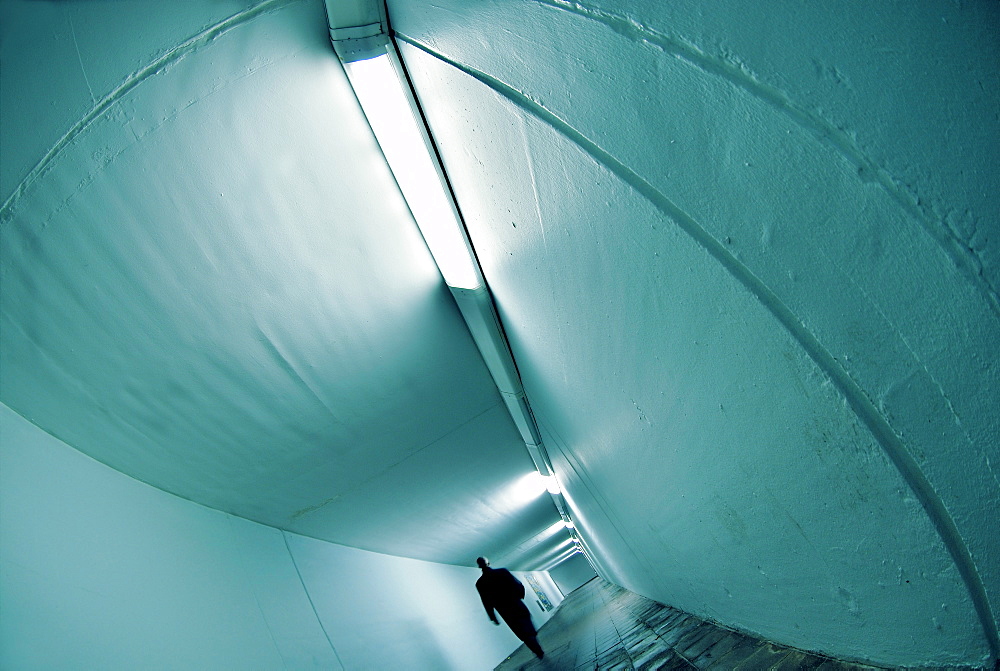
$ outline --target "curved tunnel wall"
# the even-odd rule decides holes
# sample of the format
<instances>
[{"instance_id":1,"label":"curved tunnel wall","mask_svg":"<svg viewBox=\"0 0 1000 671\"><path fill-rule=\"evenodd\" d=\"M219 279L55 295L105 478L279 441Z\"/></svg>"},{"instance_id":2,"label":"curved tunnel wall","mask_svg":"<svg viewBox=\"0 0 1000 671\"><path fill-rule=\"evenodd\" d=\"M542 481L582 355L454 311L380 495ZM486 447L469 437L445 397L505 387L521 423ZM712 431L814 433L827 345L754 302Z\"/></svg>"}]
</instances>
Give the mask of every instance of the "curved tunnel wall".
<instances>
[{"instance_id":1,"label":"curved tunnel wall","mask_svg":"<svg viewBox=\"0 0 1000 671\"><path fill-rule=\"evenodd\" d=\"M179 496L257 522L352 547L444 563L469 564L479 553L496 557L557 521L557 509L543 497L529 503L509 494L534 465L401 196L330 43L322 0L226 0L157 6L82 1L70 4L13 0L0 4L0 109L0 304L0 400L53 435L112 468Z\"/></svg>"},{"instance_id":2,"label":"curved tunnel wall","mask_svg":"<svg viewBox=\"0 0 1000 671\"><path fill-rule=\"evenodd\" d=\"M284 532L189 502L144 484L96 462L37 428L5 406L0 404L0 539L0 667L12 669L123 668L260 668L329 669L394 668L433 669L490 669L521 644L505 627L494 627L486 618L474 587L479 570L377 554ZM554 604L561 595L547 573L532 573ZM549 617L527 598L536 625Z\"/></svg>"},{"instance_id":3,"label":"curved tunnel wall","mask_svg":"<svg viewBox=\"0 0 1000 671\"><path fill-rule=\"evenodd\" d=\"M1000 504L998 419L997 200L997 5L926 3L782 4L677 2L442 2L392 1L392 20L454 185L569 506L604 576L665 603L798 647L889 664L976 664L996 653L1000 557L995 520ZM227 0L209 6L7 3L3 10L23 13L21 30L2 41L27 67L4 69L4 101L25 102L33 132L21 132L22 119L4 113L2 190L31 230L15 285L36 281L34 258L45 258L69 292L106 294L93 275L50 254L77 235L85 248L118 237L88 236L70 217L48 222L110 167L156 125L169 147L174 116L211 138L232 139L234 117L242 137L269 140L271 153L229 159L272 177L289 166L269 160L288 143L259 121L308 117L321 129L335 116L345 137L364 127L340 77L337 101L271 108L261 90L311 92L315 73L335 74L319 2L271 0L255 4ZM42 474L44 433L4 463L4 579L39 588L32 603L65 615L59 636L92 625L84 604L102 593L80 577L74 553L85 555L115 589L178 587L155 595L169 605L173 640L204 641L179 615L205 600L203 585L228 591L205 612L234 615L255 595L295 604L292 626L313 632L295 645L328 661L287 559L275 560L282 584L262 591L229 583L235 563L294 555L308 585L310 559L341 551L287 535L289 551L278 532L172 499L182 510L143 530L145 516L107 530L96 513L131 517L131 506L108 511L90 486L63 507ZM4 371L4 388L30 387L46 418L6 395L3 400L55 433L52 421L74 430L108 410L73 382L46 385L38 372L66 360L104 375L106 368L76 350L102 341L74 337L72 321L47 312L35 335L58 340L58 350L26 347ZM209 111L169 87L134 106L137 78L168 63L219 109ZM131 595L98 626L101 634L150 636L142 601ZM210 190L178 159L177 206ZM225 645L240 660L243 640L283 625L260 614ZM28 638L29 619L4 614L4 655ZM262 193L252 179L225 213L239 230L242 207ZM436 334L456 333L424 308L396 297ZM313 184L306 199L285 192L283 198L324 210L330 190ZM206 473L179 457L162 460L181 481ZM159 227L131 220L135 231L176 241L169 215ZM105 174L96 193L142 201ZM437 423L408 396L404 409L429 430ZM438 280L426 254L413 270L426 287ZM94 657L129 642L94 636ZM328 472L308 467L315 495L328 487ZM350 245L358 269L372 264L365 244ZM51 395L56 387L80 397L75 410ZM88 215L106 214L108 201L94 195ZM283 644L260 650L262 660L289 654ZM169 443L201 460L203 444ZM171 307L177 295L144 274ZM126 454L148 455L138 440L124 440ZM190 270L171 255L166 277ZM127 557L110 554L100 539L125 546ZM90 445L106 448L105 433L92 427ZM238 495L255 504L261 489L245 486ZM253 393L254 407L288 416ZM254 533L262 539L246 554L238 544ZM153 564L167 577L142 585ZM174 50L179 35L198 59ZM45 312L38 300L24 300L21 308ZM468 341L462 361L479 366ZM91 516L70 526L73 508ZM74 160L46 163L59 150ZM66 255L83 267L95 257ZM438 653L414 648L434 664ZM196 406L173 409L194 418Z\"/></svg>"},{"instance_id":4,"label":"curved tunnel wall","mask_svg":"<svg viewBox=\"0 0 1000 671\"><path fill-rule=\"evenodd\" d=\"M791 645L884 664L978 664L996 654L1000 570L996 519L1000 504L997 362L999 335L996 158L1000 135L996 5L878 3L761 5L757 3L427 2L389 2L392 23L451 178L569 504L604 576L657 600Z\"/></svg>"}]
</instances>

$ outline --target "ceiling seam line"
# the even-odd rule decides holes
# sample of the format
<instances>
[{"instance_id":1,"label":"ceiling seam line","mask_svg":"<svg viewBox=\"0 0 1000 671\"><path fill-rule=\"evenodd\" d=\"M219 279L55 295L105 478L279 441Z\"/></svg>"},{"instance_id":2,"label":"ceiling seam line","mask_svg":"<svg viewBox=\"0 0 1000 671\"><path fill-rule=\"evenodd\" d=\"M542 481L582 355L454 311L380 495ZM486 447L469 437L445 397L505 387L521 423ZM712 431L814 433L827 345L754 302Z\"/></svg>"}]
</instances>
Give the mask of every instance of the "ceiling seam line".
<instances>
[{"instance_id":1,"label":"ceiling seam line","mask_svg":"<svg viewBox=\"0 0 1000 671\"><path fill-rule=\"evenodd\" d=\"M163 55L128 75L118 86L99 101L58 140L21 181L0 208L0 225L12 219L17 205L28 189L48 169L50 165L74 139L108 111L112 106L145 81L163 71L189 54L210 43L223 34L260 16L302 0L267 0L224 19L170 49Z\"/></svg>"},{"instance_id":2,"label":"ceiling seam line","mask_svg":"<svg viewBox=\"0 0 1000 671\"><path fill-rule=\"evenodd\" d=\"M79 449L56 434L43 427L0 398L0 404L4 405L20 418L73 452L89 461L151 489L212 512L221 514L228 517L243 520L249 523L314 540L322 543L374 553L384 556L423 561L432 561L404 555L393 554L386 552L357 546L314 535L308 531L300 531L280 526L276 522L258 519L223 508L219 508L164 488L117 468ZM468 421L473 421L480 416L500 405L497 403ZM449 565L464 566L464 564L447 564L443 562L433 562Z\"/></svg>"},{"instance_id":3,"label":"ceiling seam line","mask_svg":"<svg viewBox=\"0 0 1000 671\"><path fill-rule=\"evenodd\" d=\"M19 417L73 452L92 462L110 470L135 482L164 494L213 512L279 531L291 533L328 544L374 552L388 556L408 558L401 555L391 555L387 553L364 549L297 531L286 529L275 524L257 519L222 508L218 508L176 492L161 487L129 473L122 471L107 463L75 447L64 439L38 424L1 399L0 404L4 405Z\"/></svg>"}]
</instances>

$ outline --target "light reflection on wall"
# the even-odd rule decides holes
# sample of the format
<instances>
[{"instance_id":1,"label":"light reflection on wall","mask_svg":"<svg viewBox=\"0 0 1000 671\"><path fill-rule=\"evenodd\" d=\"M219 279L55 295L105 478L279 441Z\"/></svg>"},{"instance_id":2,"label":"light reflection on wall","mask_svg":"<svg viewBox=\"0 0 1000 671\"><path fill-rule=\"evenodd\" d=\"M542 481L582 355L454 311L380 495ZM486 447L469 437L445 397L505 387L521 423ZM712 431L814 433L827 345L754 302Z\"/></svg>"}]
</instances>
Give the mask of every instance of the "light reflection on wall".
<instances>
[{"instance_id":1,"label":"light reflection on wall","mask_svg":"<svg viewBox=\"0 0 1000 671\"><path fill-rule=\"evenodd\" d=\"M507 498L511 499L514 503L527 504L536 499L547 491L549 478L547 478L536 471L532 471L515 481L506 493Z\"/></svg>"}]
</instances>

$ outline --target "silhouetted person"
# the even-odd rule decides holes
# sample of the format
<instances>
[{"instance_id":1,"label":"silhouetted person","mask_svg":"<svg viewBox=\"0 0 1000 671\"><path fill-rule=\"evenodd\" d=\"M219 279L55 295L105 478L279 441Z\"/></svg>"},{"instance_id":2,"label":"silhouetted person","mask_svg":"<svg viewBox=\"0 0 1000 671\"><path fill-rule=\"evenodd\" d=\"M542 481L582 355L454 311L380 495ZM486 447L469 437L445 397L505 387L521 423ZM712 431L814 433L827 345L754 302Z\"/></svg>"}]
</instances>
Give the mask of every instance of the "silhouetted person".
<instances>
[{"instance_id":1,"label":"silhouetted person","mask_svg":"<svg viewBox=\"0 0 1000 671\"><path fill-rule=\"evenodd\" d=\"M537 640L537 635L528 608L522 601L525 595L524 586L505 568L491 568L487 559L479 556L477 563L484 573L475 583L488 616L494 624L499 625L494 610L500 615L511 630L537 657L542 658L545 654Z\"/></svg>"}]
</instances>

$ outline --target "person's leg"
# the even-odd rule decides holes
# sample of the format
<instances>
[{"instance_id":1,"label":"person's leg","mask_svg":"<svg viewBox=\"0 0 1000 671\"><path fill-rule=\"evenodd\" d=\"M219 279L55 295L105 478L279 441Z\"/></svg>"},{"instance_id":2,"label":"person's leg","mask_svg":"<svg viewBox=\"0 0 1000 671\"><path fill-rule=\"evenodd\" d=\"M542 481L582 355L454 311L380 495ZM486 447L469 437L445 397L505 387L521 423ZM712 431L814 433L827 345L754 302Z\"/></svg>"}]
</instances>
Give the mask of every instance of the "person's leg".
<instances>
[{"instance_id":1,"label":"person's leg","mask_svg":"<svg viewBox=\"0 0 1000 671\"><path fill-rule=\"evenodd\" d=\"M544 652L538 642L536 637L531 637L524 640L524 641L528 648L539 658L544 658Z\"/></svg>"},{"instance_id":2,"label":"person's leg","mask_svg":"<svg viewBox=\"0 0 1000 671\"><path fill-rule=\"evenodd\" d=\"M536 630L532 622L530 612L522 602L518 602L515 606L509 609L498 610L501 616L515 635L526 644L529 649L540 658L544 657L544 652L537 640Z\"/></svg>"}]
</instances>

